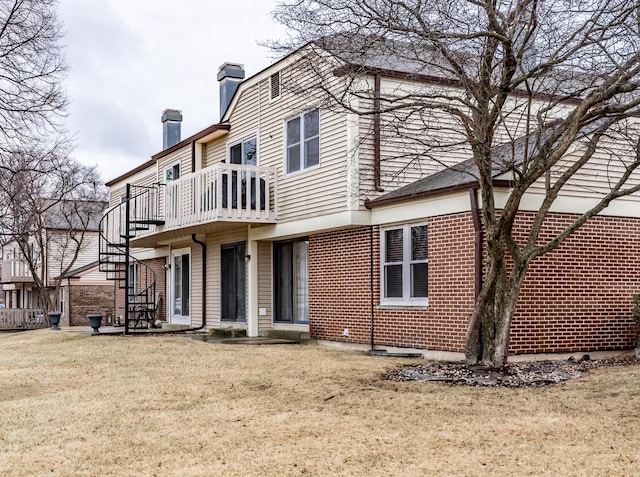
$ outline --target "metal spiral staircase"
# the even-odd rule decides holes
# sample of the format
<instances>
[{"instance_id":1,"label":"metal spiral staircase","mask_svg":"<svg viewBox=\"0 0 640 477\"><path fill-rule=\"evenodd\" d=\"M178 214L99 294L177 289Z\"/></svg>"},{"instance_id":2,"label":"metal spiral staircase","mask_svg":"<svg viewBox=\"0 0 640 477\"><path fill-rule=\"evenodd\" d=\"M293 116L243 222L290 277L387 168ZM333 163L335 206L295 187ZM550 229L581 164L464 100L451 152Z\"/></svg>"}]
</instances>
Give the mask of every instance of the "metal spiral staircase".
<instances>
[{"instance_id":1,"label":"metal spiral staircase","mask_svg":"<svg viewBox=\"0 0 640 477\"><path fill-rule=\"evenodd\" d=\"M130 241L143 231L148 231L153 227L164 224L159 215L159 205L160 189L165 184L154 184L150 186L139 186L127 184L125 197L121 203L108 210L100 221L99 248L99 270L107 274L107 279L115 281L119 289L123 289L125 301L124 305L125 329L124 333L129 334L130 329L136 329L153 321L158 303L156 288L156 272L131 254Z\"/></svg>"}]
</instances>

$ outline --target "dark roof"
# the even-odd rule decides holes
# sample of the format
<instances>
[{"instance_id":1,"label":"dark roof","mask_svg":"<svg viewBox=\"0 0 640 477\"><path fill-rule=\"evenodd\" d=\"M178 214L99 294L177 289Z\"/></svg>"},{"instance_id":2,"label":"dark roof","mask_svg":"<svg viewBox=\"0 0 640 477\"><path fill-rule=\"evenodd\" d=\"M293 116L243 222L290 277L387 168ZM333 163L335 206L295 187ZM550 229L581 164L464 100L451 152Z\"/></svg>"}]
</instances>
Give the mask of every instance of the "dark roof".
<instances>
[{"instance_id":1,"label":"dark roof","mask_svg":"<svg viewBox=\"0 0 640 477\"><path fill-rule=\"evenodd\" d=\"M394 190L375 199L367 202L367 207L370 208L399 200L408 200L435 194L448 192L462 188L468 188L477 183L477 169L473 160L467 160L407 185Z\"/></svg>"},{"instance_id":2,"label":"dark roof","mask_svg":"<svg viewBox=\"0 0 640 477\"><path fill-rule=\"evenodd\" d=\"M379 73L386 76L464 87L459 73L455 71L450 61L427 40L421 42L392 39L377 35L367 35L344 32L317 39L313 43L326 50L344 63L343 67L338 69L336 73L346 72L350 71L357 74L365 72L372 73ZM603 81L596 75L587 75L583 70L577 71L560 67L539 77L530 75L529 81L535 83L535 97L553 97L571 101L584 94L584 91ZM449 53L464 70L468 78L477 77L481 65L478 56L458 50ZM517 95L530 95L527 90L516 90L511 93Z\"/></svg>"},{"instance_id":3,"label":"dark roof","mask_svg":"<svg viewBox=\"0 0 640 477\"><path fill-rule=\"evenodd\" d=\"M53 201L49 208L43 212L44 225L48 229L63 230L76 230L99 231L99 223L107 206L107 202L103 201L77 201L63 200L58 202Z\"/></svg>"}]
</instances>

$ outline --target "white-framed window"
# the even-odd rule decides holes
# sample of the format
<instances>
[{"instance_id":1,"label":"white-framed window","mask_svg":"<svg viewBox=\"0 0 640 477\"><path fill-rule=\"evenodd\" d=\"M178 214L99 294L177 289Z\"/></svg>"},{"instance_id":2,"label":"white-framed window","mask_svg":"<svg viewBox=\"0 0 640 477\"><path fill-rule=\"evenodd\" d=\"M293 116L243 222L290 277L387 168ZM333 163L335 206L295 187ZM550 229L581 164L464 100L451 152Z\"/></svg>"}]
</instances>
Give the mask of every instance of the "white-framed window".
<instances>
[{"instance_id":1,"label":"white-framed window","mask_svg":"<svg viewBox=\"0 0 640 477\"><path fill-rule=\"evenodd\" d=\"M179 163L175 163L165 169L165 182L170 182L176 180L180 177L180 165Z\"/></svg>"},{"instance_id":2,"label":"white-framed window","mask_svg":"<svg viewBox=\"0 0 640 477\"><path fill-rule=\"evenodd\" d=\"M254 137L232 144L229 148L229 163L233 164L252 165L257 165L257 141L256 137Z\"/></svg>"},{"instance_id":3,"label":"white-framed window","mask_svg":"<svg viewBox=\"0 0 640 477\"><path fill-rule=\"evenodd\" d=\"M426 224L406 224L406 225L390 227L381 229L381 304L420 306L426 306L428 302L428 271L427 228Z\"/></svg>"},{"instance_id":4,"label":"white-framed window","mask_svg":"<svg viewBox=\"0 0 640 477\"><path fill-rule=\"evenodd\" d=\"M319 159L320 155L319 146L319 109L314 109L289 120L286 123L286 146L285 169L287 174L317 166L319 165Z\"/></svg>"},{"instance_id":5,"label":"white-framed window","mask_svg":"<svg viewBox=\"0 0 640 477\"><path fill-rule=\"evenodd\" d=\"M270 100L274 100L279 98L281 94L281 76L279 71L270 76L269 84L270 88Z\"/></svg>"}]
</instances>

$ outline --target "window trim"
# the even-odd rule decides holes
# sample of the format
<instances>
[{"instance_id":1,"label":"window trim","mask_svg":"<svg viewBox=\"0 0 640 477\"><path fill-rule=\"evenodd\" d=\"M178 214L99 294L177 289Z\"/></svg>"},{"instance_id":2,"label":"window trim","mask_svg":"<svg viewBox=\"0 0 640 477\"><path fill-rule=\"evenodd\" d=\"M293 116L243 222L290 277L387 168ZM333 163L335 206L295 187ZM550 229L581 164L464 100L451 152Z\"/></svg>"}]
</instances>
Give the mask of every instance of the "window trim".
<instances>
[{"instance_id":1,"label":"window trim","mask_svg":"<svg viewBox=\"0 0 640 477\"><path fill-rule=\"evenodd\" d=\"M284 175L289 176L301 173L319 168L321 165L321 120L320 107L315 107L304 111L297 115L286 118L284 122ZM318 163L312 166L304 167L302 163L306 163L306 155L304 155L304 145L308 139L304 135L304 115L315 111L318 111L318 132L317 136L318 142ZM300 150L300 160L301 164L299 169L292 171L288 171L288 135L287 133L288 123L296 119L300 119L300 135L298 143Z\"/></svg>"},{"instance_id":2,"label":"window trim","mask_svg":"<svg viewBox=\"0 0 640 477\"><path fill-rule=\"evenodd\" d=\"M424 307L428 306L429 298L428 286L429 280L429 271L428 245L429 241L428 224L423 222L393 225L380 228L379 270L380 276L380 305L385 306L413 306ZM402 281L402 297L385 297L385 282L386 276L385 272L386 260L386 232L392 230L397 230L399 229L403 231ZM427 263L427 297L411 297L411 265L418 263ZM427 259L423 260L411 260L412 241L411 228L423 226L427 228ZM393 264L397 262L389 262L389 264Z\"/></svg>"},{"instance_id":3,"label":"window trim","mask_svg":"<svg viewBox=\"0 0 640 477\"><path fill-rule=\"evenodd\" d=\"M174 182L182 177L182 170L180 161L175 161L175 162L168 164L167 165L163 167L164 174L163 175L163 180L166 185L170 182ZM173 178L169 182L167 179L167 171L172 170L177 166L178 167L178 171L179 177L177 178Z\"/></svg>"},{"instance_id":4,"label":"window trim","mask_svg":"<svg viewBox=\"0 0 640 477\"><path fill-rule=\"evenodd\" d=\"M256 166L259 165L259 143L258 134L254 133L245 136L239 139L233 141L227 142L226 149L226 164L231 164L231 149L237 145L241 145L241 153L244 159L243 149L244 143L255 139L256 145Z\"/></svg>"}]
</instances>

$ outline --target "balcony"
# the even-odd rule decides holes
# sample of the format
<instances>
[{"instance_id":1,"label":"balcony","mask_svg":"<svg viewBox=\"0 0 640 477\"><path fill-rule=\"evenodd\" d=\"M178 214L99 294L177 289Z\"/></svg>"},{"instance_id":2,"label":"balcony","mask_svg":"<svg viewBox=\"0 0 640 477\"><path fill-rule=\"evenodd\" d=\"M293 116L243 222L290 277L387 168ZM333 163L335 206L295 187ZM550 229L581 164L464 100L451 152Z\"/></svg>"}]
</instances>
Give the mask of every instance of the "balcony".
<instances>
[{"instance_id":1,"label":"balcony","mask_svg":"<svg viewBox=\"0 0 640 477\"><path fill-rule=\"evenodd\" d=\"M147 246L155 242L151 235L169 236L171 231L192 232L206 231L218 224L218 229L224 225L245 223L266 224L275 223L277 218L277 172L275 168L249 165L219 164L185 175L159 188L151 188L131 200L130 209L131 223L141 225L136 231L131 244L135 246ZM147 220L154 215L158 220Z\"/></svg>"},{"instance_id":2,"label":"balcony","mask_svg":"<svg viewBox=\"0 0 640 477\"><path fill-rule=\"evenodd\" d=\"M33 329L43 328L47 326L44 317L43 309L0 309L0 330Z\"/></svg>"},{"instance_id":3,"label":"balcony","mask_svg":"<svg viewBox=\"0 0 640 477\"><path fill-rule=\"evenodd\" d=\"M26 262L19 259L5 259L2 263L1 279L2 283L25 283L34 282L33 277Z\"/></svg>"}]
</instances>

